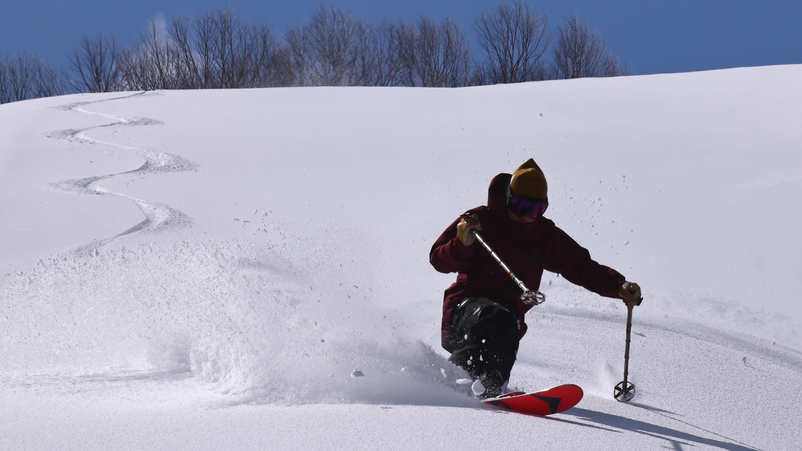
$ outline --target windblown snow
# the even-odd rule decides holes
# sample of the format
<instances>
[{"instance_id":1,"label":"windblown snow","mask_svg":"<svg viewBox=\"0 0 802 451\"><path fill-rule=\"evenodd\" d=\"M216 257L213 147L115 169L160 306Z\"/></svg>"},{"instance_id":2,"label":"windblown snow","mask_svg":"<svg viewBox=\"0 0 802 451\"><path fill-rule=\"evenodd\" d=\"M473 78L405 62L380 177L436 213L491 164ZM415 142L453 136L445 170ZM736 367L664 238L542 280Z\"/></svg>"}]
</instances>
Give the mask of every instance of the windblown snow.
<instances>
[{"instance_id":1,"label":"windblown snow","mask_svg":"<svg viewBox=\"0 0 802 451\"><path fill-rule=\"evenodd\" d=\"M316 88L122 93L69 96L0 105L0 449L520 449L541 448L571 450L648 449L801 450L802 322L802 243L797 236L802 208L802 66L778 66L682 74L577 80L457 89L371 88ZM442 293L455 276L439 274L427 263L430 245L458 214L485 202L488 181L498 172L510 172L533 156L549 181L549 217L591 251L596 260L617 269L643 288L645 302L635 310L629 370L638 394L629 404L616 403L611 394L623 373L626 310L620 301L599 297L550 274L543 281L547 302L532 310L509 386L528 391L571 382L583 387L586 397L573 409L545 418L506 413L477 403L438 343Z\"/></svg>"}]
</instances>

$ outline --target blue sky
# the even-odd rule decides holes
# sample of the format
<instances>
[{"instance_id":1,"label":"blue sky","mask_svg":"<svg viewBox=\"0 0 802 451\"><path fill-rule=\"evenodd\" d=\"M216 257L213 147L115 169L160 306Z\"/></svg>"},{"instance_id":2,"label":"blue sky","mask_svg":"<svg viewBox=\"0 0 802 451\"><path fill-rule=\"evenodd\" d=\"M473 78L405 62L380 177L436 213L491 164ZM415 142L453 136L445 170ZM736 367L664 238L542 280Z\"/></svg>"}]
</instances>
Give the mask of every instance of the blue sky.
<instances>
[{"instance_id":1,"label":"blue sky","mask_svg":"<svg viewBox=\"0 0 802 451\"><path fill-rule=\"evenodd\" d=\"M693 71L748 66L802 63L802 0L685 0L637 1L633 0L597 1L548 0L530 2L536 11L548 13L552 29L573 11L609 38L609 49L638 74ZM76 46L83 35L111 34L117 36L125 46L134 42L149 20L160 13L169 19L206 13L224 6L231 6L244 18L257 22L266 22L278 32L305 21L320 4L320 0L273 1L269 0L138 0L134 1L92 0L50 1L34 0L0 0L0 51L7 55L25 50L40 54L47 62L65 65L67 53ZM470 31L474 18L480 13L493 11L499 2L495 0L331 0L325 3L339 7L367 20L390 19L412 20L424 14L440 20L450 17Z\"/></svg>"}]
</instances>

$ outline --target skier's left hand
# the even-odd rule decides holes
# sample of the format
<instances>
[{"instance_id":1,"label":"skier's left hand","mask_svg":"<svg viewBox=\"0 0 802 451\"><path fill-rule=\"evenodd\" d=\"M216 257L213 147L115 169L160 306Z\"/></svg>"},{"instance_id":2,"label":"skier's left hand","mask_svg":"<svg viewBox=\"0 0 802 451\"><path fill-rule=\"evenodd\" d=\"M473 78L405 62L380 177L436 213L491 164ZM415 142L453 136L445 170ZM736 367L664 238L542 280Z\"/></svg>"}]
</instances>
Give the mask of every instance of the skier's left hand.
<instances>
[{"instance_id":1,"label":"skier's left hand","mask_svg":"<svg viewBox=\"0 0 802 451\"><path fill-rule=\"evenodd\" d=\"M643 299L641 294L641 290L638 284L626 281L622 284L618 291L619 296L622 298L626 306L629 308L640 305Z\"/></svg>"}]
</instances>

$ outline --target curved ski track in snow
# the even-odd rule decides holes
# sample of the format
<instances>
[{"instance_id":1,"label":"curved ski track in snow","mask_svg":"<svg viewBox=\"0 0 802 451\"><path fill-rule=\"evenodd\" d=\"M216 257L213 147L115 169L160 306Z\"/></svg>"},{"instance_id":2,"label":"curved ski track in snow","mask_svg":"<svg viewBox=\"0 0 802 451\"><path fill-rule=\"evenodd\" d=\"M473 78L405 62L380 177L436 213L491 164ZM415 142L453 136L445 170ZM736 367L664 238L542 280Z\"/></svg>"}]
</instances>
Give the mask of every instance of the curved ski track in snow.
<instances>
[{"instance_id":1,"label":"curved ski track in snow","mask_svg":"<svg viewBox=\"0 0 802 451\"><path fill-rule=\"evenodd\" d=\"M121 237L139 232L157 232L176 227L190 227L193 221L185 214L169 206L152 201L137 198L108 190L99 184L105 180L128 174L146 175L171 172L197 171L197 165L181 156L149 149L141 149L93 139L85 133L91 130L110 127L131 126L150 126L163 124L155 119L136 117L123 117L99 113L87 110L84 106L110 101L128 99L144 95L148 92L140 92L132 95L101 100L61 105L56 108L61 111L69 111L111 119L111 123L80 129L58 130L44 134L49 138L87 144L99 144L132 152L145 158L145 164L135 169L114 174L99 175L81 179L71 179L58 181L51 184L56 189L91 195L109 195L127 199L135 203L145 217L143 221L113 237L96 241L78 249L92 251Z\"/></svg>"}]
</instances>

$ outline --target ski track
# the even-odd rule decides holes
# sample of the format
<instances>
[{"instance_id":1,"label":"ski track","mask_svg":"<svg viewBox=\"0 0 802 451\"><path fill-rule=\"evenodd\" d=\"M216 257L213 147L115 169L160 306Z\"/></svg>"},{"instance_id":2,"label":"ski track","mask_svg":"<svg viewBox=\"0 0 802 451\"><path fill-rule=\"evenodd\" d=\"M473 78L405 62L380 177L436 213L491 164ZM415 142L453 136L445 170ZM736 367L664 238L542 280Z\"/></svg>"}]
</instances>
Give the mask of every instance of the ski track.
<instances>
[{"instance_id":1,"label":"ski track","mask_svg":"<svg viewBox=\"0 0 802 451\"><path fill-rule=\"evenodd\" d=\"M89 105L105 102L129 99L149 94L145 91L131 95L95 101L74 103L56 106L57 110L96 116L112 120L114 122L80 129L68 129L49 132L44 135L50 139L63 140L84 144L109 146L134 153L144 158L146 163L134 170L79 179L69 179L50 183L55 189L87 195L109 195L129 200L135 203L144 216L144 220L113 237L104 239L79 247L77 251L91 251L104 246L124 236L136 233L159 232L173 228L192 226L192 219L183 213L167 205L134 197L121 193L111 191L100 185L103 181L124 175L135 174L144 176L161 173L197 171L197 164L178 155L149 149L142 149L94 139L85 134L91 130L111 127L132 126L156 126L164 123L154 119L139 117L126 117L94 112L83 108Z\"/></svg>"}]
</instances>

